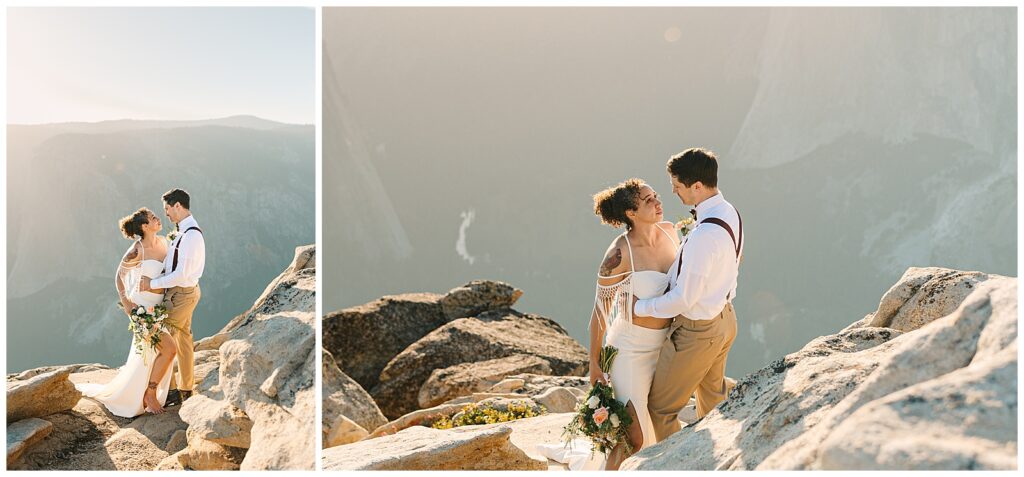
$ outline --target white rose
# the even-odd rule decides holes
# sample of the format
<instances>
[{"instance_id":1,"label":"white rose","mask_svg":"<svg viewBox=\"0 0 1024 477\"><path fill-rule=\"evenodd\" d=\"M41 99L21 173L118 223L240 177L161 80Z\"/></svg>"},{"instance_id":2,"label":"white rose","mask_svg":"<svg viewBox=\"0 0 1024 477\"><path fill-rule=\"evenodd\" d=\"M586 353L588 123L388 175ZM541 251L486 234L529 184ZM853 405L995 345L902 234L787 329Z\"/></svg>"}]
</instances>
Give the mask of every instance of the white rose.
<instances>
[{"instance_id":1,"label":"white rose","mask_svg":"<svg viewBox=\"0 0 1024 477\"><path fill-rule=\"evenodd\" d=\"M145 308L142 306L138 306L140 307L136 310L136 314L141 315L145 314L146 312Z\"/></svg>"},{"instance_id":2,"label":"white rose","mask_svg":"<svg viewBox=\"0 0 1024 477\"><path fill-rule=\"evenodd\" d=\"M617 414L612 414L610 417L610 421L613 427L615 428L619 427L620 422L618 417Z\"/></svg>"},{"instance_id":3,"label":"white rose","mask_svg":"<svg viewBox=\"0 0 1024 477\"><path fill-rule=\"evenodd\" d=\"M587 401L587 404L590 409L595 409L599 406L600 402L600 398L596 395L592 395Z\"/></svg>"}]
</instances>

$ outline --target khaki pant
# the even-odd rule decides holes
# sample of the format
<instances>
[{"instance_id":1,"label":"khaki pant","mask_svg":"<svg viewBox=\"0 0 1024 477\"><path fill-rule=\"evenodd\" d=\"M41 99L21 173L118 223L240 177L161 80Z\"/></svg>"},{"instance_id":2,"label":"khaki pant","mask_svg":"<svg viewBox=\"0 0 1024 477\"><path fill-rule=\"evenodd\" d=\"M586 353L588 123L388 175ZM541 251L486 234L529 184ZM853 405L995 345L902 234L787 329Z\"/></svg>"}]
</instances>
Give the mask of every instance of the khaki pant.
<instances>
[{"instance_id":1,"label":"khaki pant","mask_svg":"<svg viewBox=\"0 0 1024 477\"><path fill-rule=\"evenodd\" d=\"M691 320L678 315L671 326L670 337L662 347L648 400L648 407L654 426L656 440L660 442L679 430L678 414L689 401L690 397L696 392L698 419L708 413L727 396L727 389L724 374L728 354L737 332L736 312L730 302L713 320Z\"/></svg>"},{"instance_id":2,"label":"khaki pant","mask_svg":"<svg viewBox=\"0 0 1024 477\"><path fill-rule=\"evenodd\" d=\"M201 292L199 286L188 288L174 287L165 291L163 305L169 309L168 317L165 321L176 347L177 369L172 373L171 387L186 391L191 391L194 384L194 360L193 356L194 348L191 326L193 313L201 297Z\"/></svg>"}]
</instances>

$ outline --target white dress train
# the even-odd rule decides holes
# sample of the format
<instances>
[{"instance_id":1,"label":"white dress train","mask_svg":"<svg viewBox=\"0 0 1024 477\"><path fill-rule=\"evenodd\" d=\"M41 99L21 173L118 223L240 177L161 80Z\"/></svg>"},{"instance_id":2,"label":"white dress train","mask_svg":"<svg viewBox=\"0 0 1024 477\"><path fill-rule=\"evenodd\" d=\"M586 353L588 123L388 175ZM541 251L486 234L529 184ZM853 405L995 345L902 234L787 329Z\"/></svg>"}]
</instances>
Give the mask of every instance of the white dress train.
<instances>
[{"instance_id":1,"label":"white dress train","mask_svg":"<svg viewBox=\"0 0 1024 477\"><path fill-rule=\"evenodd\" d=\"M661 348L668 336L669 329L649 329L632 324L632 296L642 299L657 297L664 293L670 281L667 273L651 270L635 271L629 238L624 234L630 257L631 271L612 277L627 276L622 281L610 286L597 285L597 307L606 317L611 309L611 323L607 330L606 343L617 348L618 352L613 362L609 375L616 399L625 405L632 402L643 434L643 448L656 443L652 421L647 407L648 397ZM550 459L567 464L570 470L604 470L606 458L603 454L592 451L592 443L586 439L574 439L568 446L543 444L537 446L538 451Z\"/></svg>"},{"instance_id":2,"label":"white dress train","mask_svg":"<svg viewBox=\"0 0 1024 477\"><path fill-rule=\"evenodd\" d=\"M120 367L116 376L107 384L89 383L75 384L76 388L86 396L103 404L112 414L122 417L134 417L144 413L143 395L147 388L157 352L147 344L144 345L145 353L139 355L133 338L125 365ZM142 276L154 278L160 275L164 268L163 262L144 258L143 254L143 259L139 265L125 270L122 276L127 298L134 304L147 307L158 305L162 302L163 295L146 291L139 291ZM174 362L159 381L156 394L161 406L165 403L169 388ZM165 335L162 339L171 339L169 335Z\"/></svg>"}]
</instances>

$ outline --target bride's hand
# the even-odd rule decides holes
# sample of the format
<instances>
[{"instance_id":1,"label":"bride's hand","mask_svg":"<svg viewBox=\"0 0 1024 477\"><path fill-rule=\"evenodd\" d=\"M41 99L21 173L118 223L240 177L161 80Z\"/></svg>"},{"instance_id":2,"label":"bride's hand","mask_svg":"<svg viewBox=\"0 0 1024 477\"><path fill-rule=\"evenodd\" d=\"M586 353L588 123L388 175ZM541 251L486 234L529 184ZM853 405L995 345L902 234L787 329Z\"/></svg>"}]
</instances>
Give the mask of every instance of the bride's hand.
<instances>
[{"instance_id":1,"label":"bride's hand","mask_svg":"<svg viewBox=\"0 0 1024 477\"><path fill-rule=\"evenodd\" d=\"M591 387L592 386L599 382L606 385L608 384L607 375L601 370L599 364L591 362L589 366L589 375Z\"/></svg>"}]
</instances>

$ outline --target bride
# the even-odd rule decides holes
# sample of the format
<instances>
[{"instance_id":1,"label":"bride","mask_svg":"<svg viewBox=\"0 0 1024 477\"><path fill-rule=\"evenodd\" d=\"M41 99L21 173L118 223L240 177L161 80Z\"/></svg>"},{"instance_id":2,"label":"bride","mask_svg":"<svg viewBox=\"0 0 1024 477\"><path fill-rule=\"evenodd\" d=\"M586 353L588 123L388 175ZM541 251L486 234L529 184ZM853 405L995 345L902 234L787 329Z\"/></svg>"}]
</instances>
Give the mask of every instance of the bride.
<instances>
[{"instance_id":1,"label":"bride","mask_svg":"<svg viewBox=\"0 0 1024 477\"><path fill-rule=\"evenodd\" d=\"M134 340L131 344L126 362L108 384L85 383L75 385L84 395L102 403L112 414L123 417L134 417L145 412L162 414L170 383L172 365L176 350L172 338L165 331L158 346L154 348L147 343L142 345L140 353ZM115 283L123 310L129 317L132 310L142 306L147 307L160 305L163 299L163 290L139 291L139 284L142 276L154 278L162 274L168 249L167 242L157 235L162 227L160 220L148 208L142 208L120 221L120 228L125 237L136 240L122 258L116 273Z\"/></svg>"},{"instance_id":2,"label":"bride","mask_svg":"<svg viewBox=\"0 0 1024 477\"><path fill-rule=\"evenodd\" d=\"M650 317L636 317L632 315L632 297L649 298L664 294L669 282L667 272L672 265L679 246L678 234L671 223L663 221L662 204L657 193L640 179L633 178L594 195L595 212L604 223L616 228L625 227L626 231L615 239L606 252L599 271L595 304L590 321L590 384L610 381L617 399L625 405L633 421L627 433L633 452L656 443L652 422L647 408L648 396L661 348L665 342L671 321ZM623 444L613 448L606 460L602 454L592 451L589 440L577 439L567 449L562 446L542 446L541 451L550 458L568 464L571 470L616 470L628 456ZM607 377L602 373L598 363L603 340L619 350Z\"/></svg>"}]
</instances>

